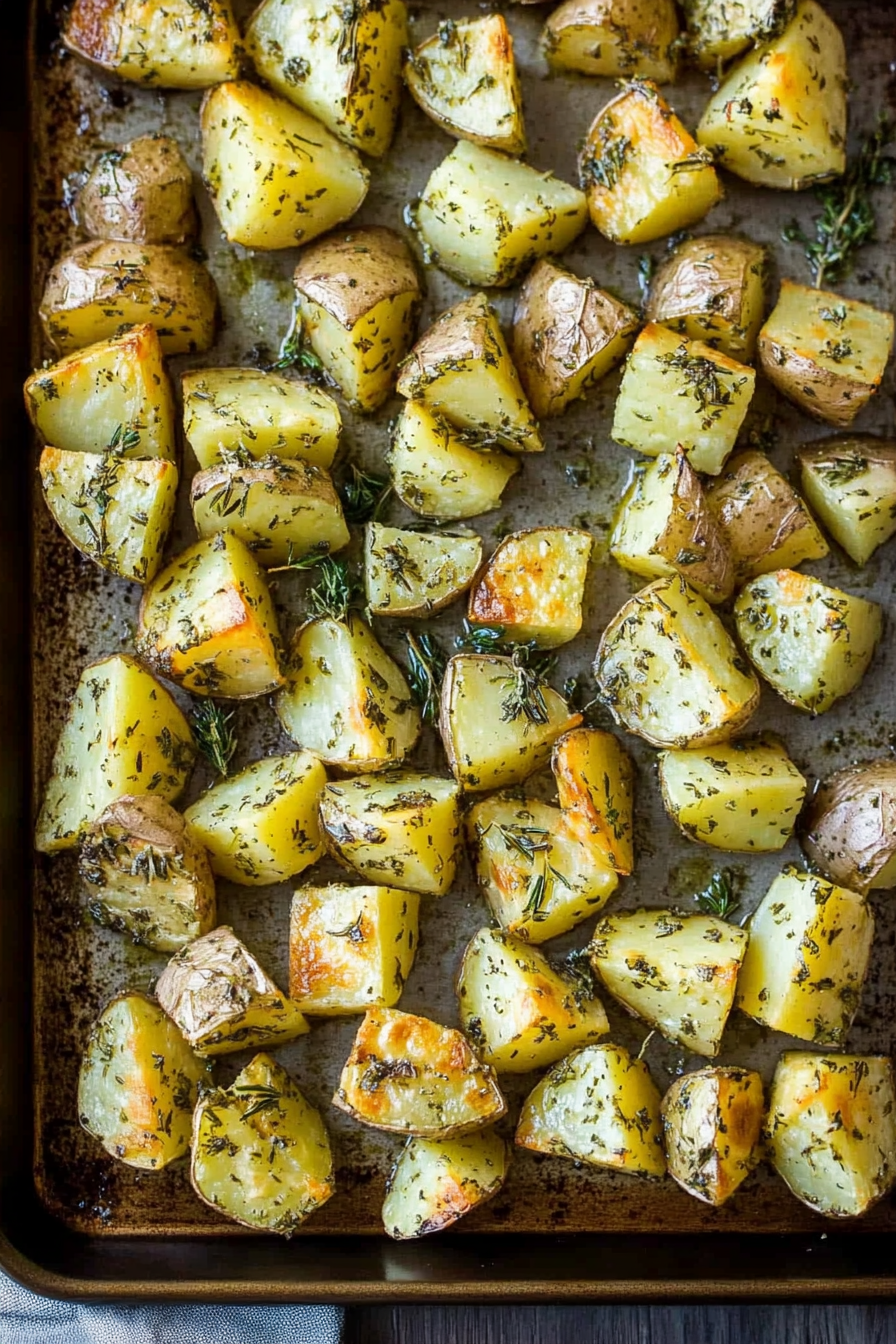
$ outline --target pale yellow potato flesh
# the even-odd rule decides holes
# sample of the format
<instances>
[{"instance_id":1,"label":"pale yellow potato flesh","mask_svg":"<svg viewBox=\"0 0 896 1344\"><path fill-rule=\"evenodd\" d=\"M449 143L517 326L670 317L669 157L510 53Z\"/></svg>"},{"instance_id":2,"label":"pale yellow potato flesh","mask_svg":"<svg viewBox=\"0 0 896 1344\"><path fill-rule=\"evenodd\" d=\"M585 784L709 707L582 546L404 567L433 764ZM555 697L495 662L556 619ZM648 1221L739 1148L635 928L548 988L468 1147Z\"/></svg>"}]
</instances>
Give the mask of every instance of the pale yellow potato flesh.
<instances>
[{"instance_id":1,"label":"pale yellow potato flesh","mask_svg":"<svg viewBox=\"0 0 896 1344\"><path fill-rule=\"evenodd\" d=\"M760 1138L764 1113L762 1077L754 1071L736 1067L710 1067L688 1073L674 1081L663 1098L662 1111L665 1150L669 1175L689 1194L718 1208L732 1196L760 1160Z\"/></svg>"},{"instance_id":2,"label":"pale yellow potato flesh","mask_svg":"<svg viewBox=\"0 0 896 1344\"><path fill-rule=\"evenodd\" d=\"M457 1138L436 1140L413 1137L407 1141L390 1173L382 1213L384 1228L389 1236L397 1240L421 1237L445 1229L498 1193L506 1177L510 1156L506 1141L489 1128Z\"/></svg>"},{"instance_id":3,"label":"pale yellow potato flesh","mask_svg":"<svg viewBox=\"0 0 896 1344\"><path fill-rule=\"evenodd\" d=\"M575 638L582 626L582 611L588 567L593 541L591 534L582 530L560 527L543 527L510 534L501 541L470 592L468 604L468 618L471 623L501 629L508 640L519 643L535 642L540 648L554 648Z\"/></svg>"},{"instance_id":4,"label":"pale yellow potato flesh","mask_svg":"<svg viewBox=\"0 0 896 1344\"><path fill-rule=\"evenodd\" d=\"M402 408L395 425L387 460L395 493L408 508L426 518L455 521L474 517L497 508L507 485L520 469L519 458L497 448L483 450L467 442L463 431L455 429L444 419L419 402L409 400Z\"/></svg>"},{"instance_id":5,"label":"pale yellow potato flesh","mask_svg":"<svg viewBox=\"0 0 896 1344\"><path fill-rule=\"evenodd\" d=\"M241 450L255 459L273 455L286 460L299 459L326 470L332 465L339 445L342 423L336 402L326 392L305 382L248 368L204 368L183 374L184 436L203 470L221 463L223 452Z\"/></svg>"},{"instance_id":6,"label":"pale yellow potato flesh","mask_svg":"<svg viewBox=\"0 0 896 1344\"><path fill-rule=\"evenodd\" d=\"M541 37L542 50L552 68L558 71L570 70L593 76L626 77L636 75L662 83L674 80L677 74L679 25L673 0L566 0L547 19Z\"/></svg>"},{"instance_id":7,"label":"pale yellow potato flesh","mask_svg":"<svg viewBox=\"0 0 896 1344\"><path fill-rule=\"evenodd\" d=\"M383 617L427 616L438 612L461 596L471 585L482 563L482 542L480 536L448 533L427 533L392 527L371 521L365 528L365 587L369 607L374 614Z\"/></svg>"},{"instance_id":8,"label":"pale yellow potato flesh","mask_svg":"<svg viewBox=\"0 0 896 1344\"><path fill-rule=\"evenodd\" d=\"M829 534L858 565L866 564L877 548L896 534L896 440L869 435L843 435L826 439L822 443L804 445L798 452L802 489L808 502Z\"/></svg>"},{"instance_id":9,"label":"pale yellow potato flesh","mask_svg":"<svg viewBox=\"0 0 896 1344\"><path fill-rule=\"evenodd\" d=\"M74 0L62 32L64 44L77 55L126 79L154 88L197 89L237 76L240 65L240 36L230 0L166 0L163 6L155 0Z\"/></svg>"}]
</instances>

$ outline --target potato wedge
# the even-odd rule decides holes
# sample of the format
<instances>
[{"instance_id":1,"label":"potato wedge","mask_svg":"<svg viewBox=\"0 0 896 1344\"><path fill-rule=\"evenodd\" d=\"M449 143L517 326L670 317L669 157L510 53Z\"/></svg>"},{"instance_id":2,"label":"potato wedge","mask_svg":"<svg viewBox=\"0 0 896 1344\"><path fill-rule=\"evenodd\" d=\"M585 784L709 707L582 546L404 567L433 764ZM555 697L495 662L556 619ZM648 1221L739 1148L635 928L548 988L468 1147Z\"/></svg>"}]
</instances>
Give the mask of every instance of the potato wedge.
<instances>
[{"instance_id":1,"label":"potato wedge","mask_svg":"<svg viewBox=\"0 0 896 1344\"><path fill-rule=\"evenodd\" d=\"M874 551L896 532L896 440L869 435L830 437L821 443L804 445L797 453L803 491L808 501L831 536L858 565L867 563Z\"/></svg>"},{"instance_id":2,"label":"potato wedge","mask_svg":"<svg viewBox=\"0 0 896 1344\"><path fill-rule=\"evenodd\" d=\"M321 762L309 752L297 752L290 755L266 757L251 764L238 773L212 785L184 812L189 831L207 850L213 872L242 886L266 886L296 876L320 858L325 851L318 820L318 803L327 778Z\"/></svg>"},{"instance_id":3,"label":"potato wedge","mask_svg":"<svg viewBox=\"0 0 896 1344\"><path fill-rule=\"evenodd\" d=\"M343 621L321 616L298 628L286 661L286 684L274 704L284 730L299 745L317 754L325 763L354 774L399 764L415 745L421 730L421 717L402 671L376 640L368 626L353 613Z\"/></svg>"},{"instance_id":4,"label":"potato wedge","mask_svg":"<svg viewBox=\"0 0 896 1344\"><path fill-rule=\"evenodd\" d=\"M153 1000L141 993L132 992L113 998L93 1024L81 1063L78 1087L78 1114L81 1124L115 1158L135 1168L159 1170L189 1151L191 1120L199 1083L207 1080L208 1066L193 1053L174 1024Z\"/></svg>"},{"instance_id":5,"label":"potato wedge","mask_svg":"<svg viewBox=\"0 0 896 1344\"><path fill-rule=\"evenodd\" d=\"M175 459L176 436L173 393L164 365L159 337L153 325L145 324L133 327L120 336L79 350L48 367L37 369L24 384L25 404L32 423L44 442L63 452L103 453L118 432L118 450L124 457Z\"/></svg>"},{"instance_id":6,"label":"potato wedge","mask_svg":"<svg viewBox=\"0 0 896 1344\"><path fill-rule=\"evenodd\" d=\"M292 897L289 940L291 997L307 1014L329 1016L362 1013L373 1007L392 1008L397 1004L414 962L418 941L418 894L385 886L331 885L327 887L300 887Z\"/></svg>"},{"instance_id":7,"label":"potato wedge","mask_svg":"<svg viewBox=\"0 0 896 1344\"><path fill-rule=\"evenodd\" d=\"M164 355L203 353L213 345L218 311L217 289L209 271L181 248L111 241L92 241L78 245L58 260L47 277L39 314L45 336L52 347L64 355L125 334L130 327L150 324L156 329Z\"/></svg>"},{"instance_id":8,"label":"potato wedge","mask_svg":"<svg viewBox=\"0 0 896 1344\"><path fill-rule=\"evenodd\" d=\"M764 41L779 34L794 15L797 0L723 0L684 0L683 7L686 26L685 34L687 54L700 68L713 72L757 41Z\"/></svg>"},{"instance_id":9,"label":"potato wedge","mask_svg":"<svg viewBox=\"0 0 896 1344\"><path fill-rule=\"evenodd\" d=\"M877 604L844 592L793 570L782 570L760 577L747 584L736 600L734 611L738 636L751 663L787 702L814 714L822 713L858 686L870 664L882 631L882 610Z\"/></svg>"},{"instance_id":10,"label":"potato wedge","mask_svg":"<svg viewBox=\"0 0 896 1344\"><path fill-rule=\"evenodd\" d=\"M402 1132L436 1140L455 1137L481 1128L500 1118L507 1109L492 1070L477 1059L461 1032L435 1023L428 1019L392 1009L372 1009L365 1013L332 1103L362 1123L391 1132Z\"/></svg>"},{"instance_id":11,"label":"potato wedge","mask_svg":"<svg viewBox=\"0 0 896 1344\"><path fill-rule=\"evenodd\" d=\"M806 793L807 782L788 756L784 745L769 733L760 737L719 744L708 750L673 750L660 753L659 776L665 810L684 834L695 841L729 852L761 853L781 851L792 835Z\"/></svg>"},{"instance_id":12,"label":"potato wedge","mask_svg":"<svg viewBox=\"0 0 896 1344\"><path fill-rule=\"evenodd\" d=\"M371 521L365 528L365 584L368 607L376 615L384 617L412 617L432 615L448 606L470 587L482 563L482 544L480 536L445 533L430 533L404 530Z\"/></svg>"},{"instance_id":13,"label":"potato wedge","mask_svg":"<svg viewBox=\"0 0 896 1344\"><path fill-rule=\"evenodd\" d=\"M285 681L278 666L281 649L276 613L262 570L244 543L230 531L195 543L171 562L145 589L139 612L136 644L139 657L155 670L194 693L225 698L253 698L276 689Z\"/></svg>"},{"instance_id":14,"label":"potato wedge","mask_svg":"<svg viewBox=\"0 0 896 1344\"><path fill-rule=\"evenodd\" d=\"M610 554L623 568L647 578L680 574L695 591L711 603L723 602L732 595L735 580L734 567L729 547L709 505L704 487L682 450L675 455L661 454L641 471L637 469L619 507L610 539Z\"/></svg>"},{"instance_id":15,"label":"potato wedge","mask_svg":"<svg viewBox=\"0 0 896 1344\"><path fill-rule=\"evenodd\" d=\"M529 943L539 944L566 932L603 907L619 883L600 844L578 818L540 801L515 793L495 794L471 806L466 818L466 832L479 886L496 921L510 934Z\"/></svg>"},{"instance_id":16,"label":"potato wedge","mask_svg":"<svg viewBox=\"0 0 896 1344\"><path fill-rule=\"evenodd\" d=\"M822 781L813 796L802 826L801 844L809 860L834 882L863 895L873 889L887 889L896 886L896 763L889 757L881 757L837 772Z\"/></svg>"},{"instance_id":17,"label":"potato wedge","mask_svg":"<svg viewBox=\"0 0 896 1344\"><path fill-rule=\"evenodd\" d=\"M525 1100L515 1136L515 1144L533 1150L634 1174L661 1176L666 1172L660 1115L660 1095L645 1063L620 1046L605 1044L586 1046L553 1066Z\"/></svg>"},{"instance_id":18,"label":"potato wedge","mask_svg":"<svg viewBox=\"0 0 896 1344\"><path fill-rule=\"evenodd\" d=\"M448 134L513 155L524 155L527 147L523 117L522 94L514 59L513 38L502 15L493 13L474 18L441 22L436 33L405 55L404 80L413 98L428 116Z\"/></svg>"},{"instance_id":19,"label":"potato wedge","mask_svg":"<svg viewBox=\"0 0 896 1344\"><path fill-rule=\"evenodd\" d=\"M663 1099L661 1110L668 1172L687 1193L718 1208L729 1199L760 1160L759 1144L764 1114L762 1077L756 1072L738 1067L710 1067L686 1074L673 1082Z\"/></svg>"},{"instance_id":20,"label":"potato wedge","mask_svg":"<svg viewBox=\"0 0 896 1344\"><path fill-rule=\"evenodd\" d=\"M569 404L587 392L626 355L640 323L638 312L598 287L590 277L581 278L549 259L540 259L527 276L517 298L513 322L513 354L525 392L534 412L540 419L561 414Z\"/></svg>"},{"instance_id":21,"label":"potato wedge","mask_svg":"<svg viewBox=\"0 0 896 1344\"><path fill-rule=\"evenodd\" d=\"M181 245L191 241L198 231L198 219L193 197L192 173L175 139L155 132L100 153L78 195L77 212L82 229L91 237L144 243Z\"/></svg>"},{"instance_id":22,"label":"potato wedge","mask_svg":"<svg viewBox=\"0 0 896 1344\"><path fill-rule=\"evenodd\" d=\"M496 628L510 641L522 643L533 642L542 648L554 648L575 638L582 626L582 609L587 572L593 541L590 532L563 527L541 527L510 534L503 538L470 592L468 606L468 617L471 623Z\"/></svg>"},{"instance_id":23,"label":"potato wedge","mask_svg":"<svg viewBox=\"0 0 896 1344\"><path fill-rule=\"evenodd\" d=\"M222 925L175 954L159 977L155 989L160 1004L199 1056L212 1056L264 1045L277 1046L310 1030L302 1012L279 989L229 927Z\"/></svg>"},{"instance_id":24,"label":"potato wedge","mask_svg":"<svg viewBox=\"0 0 896 1344\"><path fill-rule=\"evenodd\" d=\"M439 414L435 414L420 402L409 401L404 404L394 426L388 460L395 493L407 507L424 517L437 520L460 520L480 515L498 507L505 487L520 468L519 458L497 448L483 449L471 442L469 433L454 428Z\"/></svg>"},{"instance_id":25,"label":"potato wedge","mask_svg":"<svg viewBox=\"0 0 896 1344\"><path fill-rule=\"evenodd\" d=\"M516 372L496 314L484 294L474 294L442 313L418 341L401 366L396 391L403 397L424 403L431 413L444 418L457 429L472 431L488 445L519 452L543 452L544 444Z\"/></svg>"},{"instance_id":26,"label":"potato wedge","mask_svg":"<svg viewBox=\"0 0 896 1344\"><path fill-rule=\"evenodd\" d=\"M193 1118L190 1180L197 1197L223 1215L246 1227L288 1236L334 1193L335 1181L329 1139L320 1114L304 1098L293 1079L269 1055L259 1054L241 1071L229 1089L213 1089L200 1100Z\"/></svg>"},{"instance_id":27,"label":"potato wedge","mask_svg":"<svg viewBox=\"0 0 896 1344\"><path fill-rule=\"evenodd\" d=\"M672 444L683 450L694 470L717 476L733 448L753 395L756 376L754 370L701 342L684 339L667 328L652 324L642 330L625 364L614 413L612 437L618 443L653 457L668 452Z\"/></svg>"},{"instance_id":28,"label":"potato wedge","mask_svg":"<svg viewBox=\"0 0 896 1344\"><path fill-rule=\"evenodd\" d=\"M721 233L686 239L677 245L659 268L651 281L645 308L647 321L666 326L689 339L699 340L743 363L752 363L758 335L764 316L768 255L764 247L745 238Z\"/></svg>"},{"instance_id":29,"label":"potato wedge","mask_svg":"<svg viewBox=\"0 0 896 1344\"><path fill-rule=\"evenodd\" d=\"M753 50L734 66L709 100L696 131L698 144L709 149L724 167L753 184L788 190L802 190L821 180L841 174L845 168L847 67L843 39L835 23L814 0L800 0L793 17L779 33Z\"/></svg>"},{"instance_id":30,"label":"potato wedge","mask_svg":"<svg viewBox=\"0 0 896 1344\"><path fill-rule=\"evenodd\" d=\"M554 745L551 766L555 779L561 810L574 816L577 833L591 837L614 871L622 875L630 875L634 869L634 768L627 750L612 733L579 726L563 735Z\"/></svg>"},{"instance_id":31,"label":"potato wedge","mask_svg":"<svg viewBox=\"0 0 896 1344\"><path fill-rule=\"evenodd\" d=\"M759 363L765 375L790 400L812 417L842 429L850 425L878 388L894 347L894 314L836 294L802 286L784 278L776 306L760 331L758 341Z\"/></svg>"},{"instance_id":32,"label":"potato wedge","mask_svg":"<svg viewBox=\"0 0 896 1344\"><path fill-rule=\"evenodd\" d=\"M416 208L415 225L435 264L459 281L470 286L505 287L512 285L540 257L562 253L585 228L588 216L585 196L581 190L527 164L462 139L431 174Z\"/></svg>"},{"instance_id":33,"label":"potato wedge","mask_svg":"<svg viewBox=\"0 0 896 1344\"><path fill-rule=\"evenodd\" d=\"M624 87L597 115L588 132L579 156L579 176L586 194L591 222L607 239L620 244L642 244L677 232L699 222L722 197L722 188L710 156L702 151L651 80L637 80Z\"/></svg>"},{"instance_id":34,"label":"potato wedge","mask_svg":"<svg viewBox=\"0 0 896 1344\"><path fill-rule=\"evenodd\" d=\"M395 1240L414 1238L442 1231L498 1193L506 1178L510 1155L504 1139L490 1129L447 1140L408 1139L389 1175L382 1213L385 1232Z\"/></svg>"},{"instance_id":35,"label":"potato wedge","mask_svg":"<svg viewBox=\"0 0 896 1344\"><path fill-rule=\"evenodd\" d=\"M821 559L828 554L828 546L805 503L764 454L752 449L732 454L719 475L705 485L706 499L731 555L737 584L780 568L793 568L807 560Z\"/></svg>"},{"instance_id":36,"label":"potato wedge","mask_svg":"<svg viewBox=\"0 0 896 1344\"><path fill-rule=\"evenodd\" d=\"M89 911L98 922L130 935L134 942L165 952L174 952L216 927L216 906L214 881L206 852L189 833L183 817L160 797L125 795L108 805L82 838L77 867L87 890Z\"/></svg>"},{"instance_id":37,"label":"potato wedge","mask_svg":"<svg viewBox=\"0 0 896 1344\"><path fill-rule=\"evenodd\" d=\"M774 1076L764 1138L774 1168L796 1197L824 1216L840 1218L860 1216L891 1189L896 1178L896 1090L891 1059L885 1056L788 1052L780 1057Z\"/></svg>"},{"instance_id":38,"label":"potato wedge","mask_svg":"<svg viewBox=\"0 0 896 1344\"><path fill-rule=\"evenodd\" d=\"M204 368L183 374L184 434L202 469L220 464L223 454L239 449L257 459L273 455L285 460L299 459L326 471L333 463L339 444L342 425L337 403L327 393L307 383L247 368Z\"/></svg>"},{"instance_id":39,"label":"potato wedge","mask_svg":"<svg viewBox=\"0 0 896 1344\"><path fill-rule=\"evenodd\" d=\"M288 5L279 0L265 0L254 12L246 32L246 47L260 75L279 94L316 119L341 140L376 158L382 157L391 145L400 104L402 50L407 44L407 15L404 0L357 0L349 7L336 0L298 0Z\"/></svg>"},{"instance_id":40,"label":"potato wedge","mask_svg":"<svg viewBox=\"0 0 896 1344\"><path fill-rule=\"evenodd\" d=\"M758 706L760 684L712 608L680 578L659 579L632 597L610 622L601 639L593 668L600 694L618 722L655 746L682 748L708 746L728 740L744 727Z\"/></svg>"},{"instance_id":41,"label":"potato wedge","mask_svg":"<svg viewBox=\"0 0 896 1344\"><path fill-rule=\"evenodd\" d=\"M44 853L73 848L108 804L125 794L151 795L173 803L184 789L193 765L196 750L187 720L168 691L131 656L116 653L83 669L54 754L52 770L36 825L35 847Z\"/></svg>"},{"instance_id":42,"label":"potato wedge","mask_svg":"<svg viewBox=\"0 0 896 1344\"><path fill-rule=\"evenodd\" d=\"M789 865L774 881L749 921L749 943L739 978L736 1003L741 1010L768 1027L819 1045L843 1046L858 1007L874 934L874 917L863 896Z\"/></svg>"},{"instance_id":43,"label":"potato wedge","mask_svg":"<svg viewBox=\"0 0 896 1344\"><path fill-rule=\"evenodd\" d=\"M349 219L362 204L368 190L369 174L356 153L313 118L286 101L244 80L220 84L206 95L201 108L202 174L227 240L256 249L273 250L301 245Z\"/></svg>"},{"instance_id":44,"label":"potato wedge","mask_svg":"<svg viewBox=\"0 0 896 1344\"><path fill-rule=\"evenodd\" d=\"M636 75L662 83L674 80L677 74L679 25L674 3L669 0L593 0L566 0L547 19L541 37L542 50L552 68L559 71L570 70L593 76L626 77Z\"/></svg>"},{"instance_id":45,"label":"potato wedge","mask_svg":"<svg viewBox=\"0 0 896 1344\"><path fill-rule=\"evenodd\" d=\"M461 852L460 788L455 781L417 771L391 770L326 785L320 799L320 821L330 852L367 881L385 880L394 887L436 896L444 895L453 885Z\"/></svg>"},{"instance_id":46,"label":"potato wedge","mask_svg":"<svg viewBox=\"0 0 896 1344\"><path fill-rule=\"evenodd\" d=\"M715 917L652 909L600 916L589 949L592 966L607 990L631 1012L689 1051L712 1058L718 1053L724 1028L733 1005L738 975L747 951L748 938L743 929Z\"/></svg>"},{"instance_id":47,"label":"potato wedge","mask_svg":"<svg viewBox=\"0 0 896 1344\"><path fill-rule=\"evenodd\" d=\"M233 77L238 73L241 54L239 31L232 11L231 0L165 0L164 7L151 0L74 0L62 31L63 44L75 54L123 78L155 88L199 89Z\"/></svg>"},{"instance_id":48,"label":"potato wedge","mask_svg":"<svg viewBox=\"0 0 896 1344\"><path fill-rule=\"evenodd\" d=\"M532 674L519 668L511 658L459 653L449 660L443 683L440 716L440 730L450 768L466 792L478 792L520 783L548 761L553 741L581 721L581 715L571 713L561 695L541 682L530 686Z\"/></svg>"}]
</instances>

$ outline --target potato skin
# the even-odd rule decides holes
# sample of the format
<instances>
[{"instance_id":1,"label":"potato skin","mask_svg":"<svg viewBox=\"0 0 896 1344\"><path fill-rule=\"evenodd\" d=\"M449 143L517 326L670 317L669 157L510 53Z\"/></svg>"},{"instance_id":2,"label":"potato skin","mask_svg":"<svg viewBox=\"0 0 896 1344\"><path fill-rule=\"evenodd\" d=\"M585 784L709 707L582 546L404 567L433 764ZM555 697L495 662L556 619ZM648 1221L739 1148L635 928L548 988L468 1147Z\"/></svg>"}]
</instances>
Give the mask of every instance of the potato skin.
<instances>
[{"instance_id":1,"label":"potato skin","mask_svg":"<svg viewBox=\"0 0 896 1344\"><path fill-rule=\"evenodd\" d=\"M240 61L239 32L228 0L167 0L163 7L157 0L75 0L62 32L63 44L71 51L94 64L140 84L160 88L201 88L236 75Z\"/></svg>"},{"instance_id":2,"label":"potato skin","mask_svg":"<svg viewBox=\"0 0 896 1344\"><path fill-rule=\"evenodd\" d=\"M175 139L159 134L151 134L100 154L78 198L77 209L82 229L92 237L142 243L183 245L195 237L199 225L193 198L192 174Z\"/></svg>"},{"instance_id":3,"label":"potato skin","mask_svg":"<svg viewBox=\"0 0 896 1344\"><path fill-rule=\"evenodd\" d=\"M812 800L803 821L802 847L807 856L833 881L861 894L873 889L896 886L896 761L884 757L837 772L821 783Z\"/></svg>"},{"instance_id":4,"label":"potato skin","mask_svg":"<svg viewBox=\"0 0 896 1344\"><path fill-rule=\"evenodd\" d=\"M678 246L659 268L651 283L645 310L646 320L669 326L687 336L703 340L741 362L750 362L754 354L757 335L762 322L767 255L765 249L747 239L725 234L712 234L686 240Z\"/></svg>"},{"instance_id":5,"label":"potato skin","mask_svg":"<svg viewBox=\"0 0 896 1344\"><path fill-rule=\"evenodd\" d=\"M380 302L407 292L421 296L420 283L412 253L402 237L390 228L371 225L336 236L330 234L304 251L295 269L294 282L299 294L320 305L349 330Z\"/></svg>"}]
</instances>

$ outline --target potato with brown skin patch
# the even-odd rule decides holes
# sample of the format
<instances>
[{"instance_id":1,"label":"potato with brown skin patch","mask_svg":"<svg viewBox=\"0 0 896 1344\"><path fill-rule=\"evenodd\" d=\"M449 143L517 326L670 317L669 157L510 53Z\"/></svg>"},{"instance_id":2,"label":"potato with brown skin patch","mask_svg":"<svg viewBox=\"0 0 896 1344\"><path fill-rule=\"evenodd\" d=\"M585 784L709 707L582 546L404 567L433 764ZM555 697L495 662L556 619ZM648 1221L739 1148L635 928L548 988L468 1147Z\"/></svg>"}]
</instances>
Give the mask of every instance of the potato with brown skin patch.
<instances>
[{"instance_id":1,"label":"potato with brown skin patch","mask_svg":"<svg viewBox=\"0 0 896 1344\"><path fill-rule=\"evenodd\" d=\"M183 245L196 236L198 221L193 195L192 175L176 141L170 137L155 132L100 154L78 196L77 211L82 228L91 237L155 244Z\"/></svg>"},{"instance_id":2,"label":"potato with brown skin patch","mask_svg":"<svg viewBox=\"0 0 896 1344\"><path fill-rule=\"evenodd\" d=\"M63 44L77 55L126 79L156 88L199 89L237 75L241 56L239 32L229 0L166 0L163 6L155 0L75 0L62 30Z\"/></svg>"},{"instance_id":3,"label":"potato with brown skin patch","mask_svg":"<svg viewBox=\"0 0 896 1344\"><path fill-rule=\"evenodd\" d=\"M803 820L801 842L804 852L832 881L859 893L896 887L896 763L890 757L883 757L836 772L821 783L813 797Z\"/></svg>"},{"instance_id":4,"label":"potato with brown skin patch","mask_svg":"<svg viewBox=\"0 0 896 1344\"><path fill-rule=\"evenodd\" d=\"M646 320L667 326L691 339L701 340L743 363L750 363L754 356L757 336L764 316L765 285L768 262L766 248L747 239L725 234L713 234L687 239L679 244L660 266L651 281L645 309Z\"/></svg>"},{"instance_id":5,"label":"potato with brown skin patch","mask_svg":"<svg viewBox=\"0 0 896 1344\"><path fill-rule=\"evenodd\" d=\"M674 80L678 71L679 25L673 0L567 0L548 17L541 38L542 51L553 69L561 71L570 70L593 76L628 77L636 75L662 83Z\"/></svg>"},{"instance_id":6,"label":"potato with brown skin patch","mask_svg":"<svg viewBox=\"0 0 896 1344\"><path fill-rule=\"evenodd\" d=\"M762 1080L758 1073L737 1067L711 1067L689 1073L673 1082L663 1099L661 1110L668 1172L687 1193L715 1207L721 1206L735 1191L760 1160L759 1143L764 1111Z\"/></svg>"},{"instance_id":7,"label":"potato with brown skin patch","mask_svg":"<svg viewBox=\"0 0 896 1344\"><path fill-rule=\"evenodd\" d=\"M782 568L793 568L807 560L821 559L828 554L828 546L805 503L764 454L753 450L733 454L718 476L704 484L706 499L731 555L736 583Z\"/></svg>"},{"instance_id":8,"label":"potato with brown skin patch","mask_svg":"<svg viewBox=\"0 0 896 1344\"><path fill-rule=\"evenodd\" d=\"M866 564L876 549L896 533L896 439L867 434L831 436L821 442L804 445L797 453L802 489L821 522L833 538L858 565Z\"/></svg>"}]
</instances>

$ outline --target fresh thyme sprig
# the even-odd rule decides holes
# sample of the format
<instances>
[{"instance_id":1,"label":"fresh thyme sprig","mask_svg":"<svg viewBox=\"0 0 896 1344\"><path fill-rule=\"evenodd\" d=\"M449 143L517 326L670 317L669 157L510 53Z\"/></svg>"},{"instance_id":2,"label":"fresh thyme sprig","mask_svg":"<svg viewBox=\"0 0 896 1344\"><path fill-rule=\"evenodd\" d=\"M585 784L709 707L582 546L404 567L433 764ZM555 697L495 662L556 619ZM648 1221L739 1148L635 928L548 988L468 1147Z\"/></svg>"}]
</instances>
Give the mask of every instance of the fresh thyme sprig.
<instances>
[{"instance_id":1,"label":"fresh thyme sprig","mask_svg":"<svg viewBox=\"0 0 896 1344\"><path fill-rule=\"evenodd\" d=\"M502 703L502 721L510 722L524 716L529 724L545 725L550 720L544 696L544 679L547 674L544 656L535 658L526 646L517 646L511 656L511 673L506 679L507 693ZM554 665L556 659L550 659L550 666Z\"/></svg>"},{"instance_id":2,"label":"fresh thyme sprig","mask_svg":"<svg viewBox=\"0 0 896 1344\"><path fill-rule=\"evenodd\" d=\"M266 372L281 371L296 367L313 374L322 374L323 365L320 359L305 343L300 311L297 304L293 310L290 326L281 344L277 361L266 366Z\"/></svg>"},{"instance_id":3,"label":"fresh thyme sprig","mask_svg":"<svg viewBox=\"0 0 896 1344\"><path fill-rule=\"evenodd\" d=\"M364 471L352 462L349 466L350 474L349 479L339 487L339 493L342 500L345 519L351 523L361 523L378 520L386 503L392 492L391 482L386 478Z\"/></svg>"},{"instance_id":4,"label":"fresh thyme sprig","mask_svg":"<svg viewBox=\"0 0 896 1344\"><path fill-rule=\"evenodd\" d=\"M705 889L697 894L695 898L698 908L704 912L722 919L728 919L739 908L739 900L735 890L735 875L731 869L726 868L713 873Z\"/></svg>"},{"instance_id":5,"label":"fresh thyme sprig","mask_svg":"<svg viewBox=\"0 0 896 1344\"><path fill-rule=\"evenodd\" d=\"M234 715L233 711L225 712L213 699L204 699L192 710L191 721L193 733L198 747L217 774L226 777L237 748L237 740L231 726Z\"/></svg>"},{"instance_id":6,"label":"fresh thyme sprig","mask_svg":"<svg viewBox=\"0 0 896 1344\"><path fill-rule=\"evenodd\" d=\"M426 633L413 633L407 629L404 633L408 648L408 683L413 695L420 705L424 723L434 723L438 716L441 686L447 664L446 654L433 635Z\"/></svg>"},{"instance_id":7,"label":"fresh thyme sprig","mask_svg":"<svg viewBox=\"0 0 896 1344\"><path fill-rule=\"evenodd\" d=\"M316 559L320 577L315 586L309 590L307 597L310 614L315 619L324 617L343 622L351 609L360 602L361 591L346 561L325 555Z\"/></svg>"}]
</instances>

